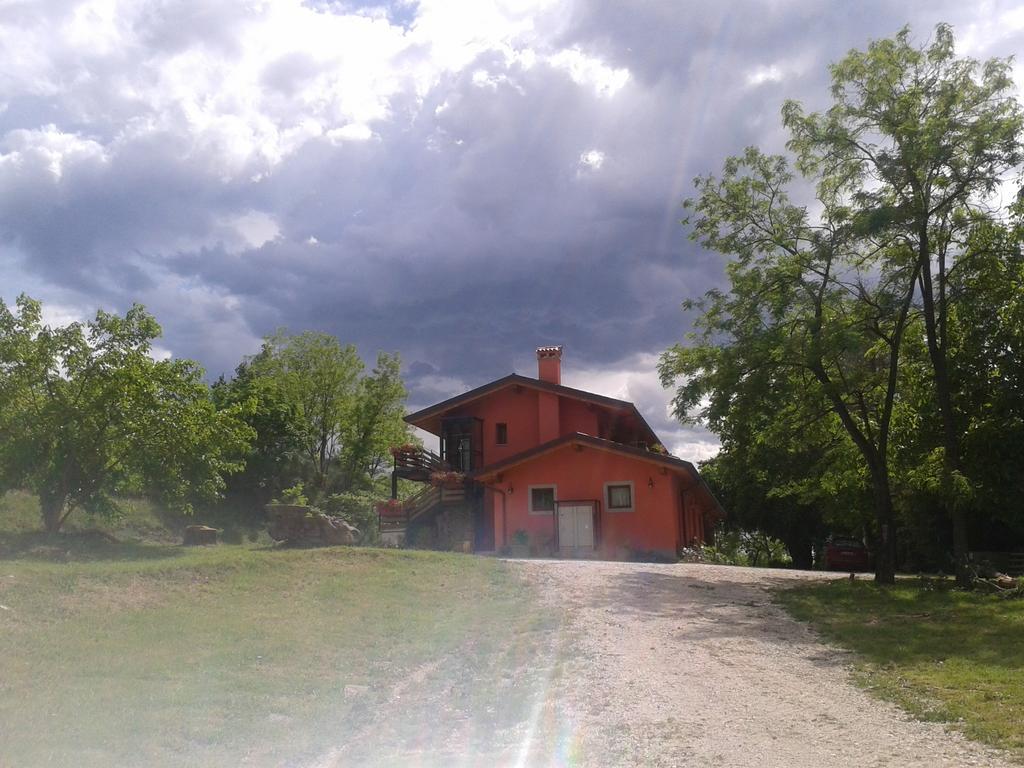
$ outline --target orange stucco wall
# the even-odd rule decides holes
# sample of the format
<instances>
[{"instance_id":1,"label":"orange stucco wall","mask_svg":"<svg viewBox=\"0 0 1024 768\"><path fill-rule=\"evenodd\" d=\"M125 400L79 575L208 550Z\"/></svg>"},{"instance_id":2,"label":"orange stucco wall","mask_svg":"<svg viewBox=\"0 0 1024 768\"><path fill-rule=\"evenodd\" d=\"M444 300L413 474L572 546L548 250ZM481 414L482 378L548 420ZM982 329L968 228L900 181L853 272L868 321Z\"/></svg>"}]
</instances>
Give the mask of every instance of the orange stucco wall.
<instances>
[{"instance_id":1,"label":"orange stucco wall","mask_svg":"<svg viewBox=\"0 0 1024 768\"><path fill-rule=\"evenodd\" d=\"M559 396L553 393L541 391L537 393L538 399L538 415L539 443L544 443L556 439L561 435L559 413L560 409Z\"/></svg>"},{"instance_id":2,"label":"orange stucco wall","mask_svg":"<svg viewBox=\"0 0 1024 768\"><path fill-rule=\"evenodd\" d=\"M473 416L482 420L483 460L485 466L504 459L539 445L538 426L538 391L525 388L508 388L494 393L470 404L459 411L458 415ZM497 445L495 425L500 422L506 423L508 427L508 444L503 446Z\"/></svg>"},{"instance_id":3,"label":"orange stucco wall","mask_svg":"<svg viewBox=\"0 0 1024 768\"><path fill-rule=\"evenodd\" d=\"M484 466L489 465L567 434L578 432L605 438L611 418L603 409L581 401L523 387L518 389L511 387L493 393L449 414L453 416L472 416L482 420L483 456ZM496 423L505 423L508 427L508 444L503 446L496 444Z\"/></svg>"},{"instance_id":4,"label":"orange stucco wall","mask_svg":"<svg viewBox=\"0 0 1024 768\"><path fill-rule=\"evenodd\" d=\"M500 548L520 529L528 531L532 545L540 547L553 540L555 522L552 515L534 515L529 513L529 485L556 485L556 499L561 501L578 500L600 500L600 555L609 558L624 556L623 546L633 550L654 551L673 556L683 540L681 528L683 504L681 498L682 488L693 481L671 472L662 475L659 467L641 459L611 453L587 446L567 445L503 473L501 482L492 485L505 491L505 517L503 521L501 497L489 494L494 502L496 546ZM604 500L604 483L633 481L635 508L631 512L609 511Z\"/></svg>"},{"instance_id":5,"label":"orange stucco wall","mask_svg":"<svg viewBox=\"0 0 1024 768\"><path fill-rule=\"evenodd\" d=\"M603 437L599 432L598 409L592 405L581 401L562 397L559 409L559 435L579 432L597 437Z\"/></svg>"}]
</instances>

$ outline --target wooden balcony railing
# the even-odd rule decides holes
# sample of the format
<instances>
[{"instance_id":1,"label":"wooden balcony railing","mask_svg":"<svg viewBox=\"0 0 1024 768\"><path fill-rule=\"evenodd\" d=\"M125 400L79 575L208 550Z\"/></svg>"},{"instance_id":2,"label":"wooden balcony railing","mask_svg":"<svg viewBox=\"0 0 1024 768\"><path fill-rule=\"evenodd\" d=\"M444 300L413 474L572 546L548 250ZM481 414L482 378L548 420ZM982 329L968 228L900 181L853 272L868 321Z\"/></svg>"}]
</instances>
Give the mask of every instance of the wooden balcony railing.
<instances>
[{"instance_id":1,"label":"wooden balcony railing","mask_svg":"<svg viewBox=\"0 0 1024 768\"><path fill-rule=\"evenodd\" d=\"M402 501L394 500L383 501L376 504L381 532L404 530L409 524L441 503L460 500L465 497L462 489L452 491L432 485L428 485L415 495Z\"/></svg>"},{"instance_id":2,"label":"wooden balcony railing","mask_svg":"<svg viewBox=\"0 0 1024 768\"><path fill-rule=\"evenodd\" d=\"M395 472L397 476L408 479L423 481L429 481L431 474L440 471L448 471L452 468L436 454L420 446L407 445L391 449L395 460Z\"/></svg>"}]
</instances>

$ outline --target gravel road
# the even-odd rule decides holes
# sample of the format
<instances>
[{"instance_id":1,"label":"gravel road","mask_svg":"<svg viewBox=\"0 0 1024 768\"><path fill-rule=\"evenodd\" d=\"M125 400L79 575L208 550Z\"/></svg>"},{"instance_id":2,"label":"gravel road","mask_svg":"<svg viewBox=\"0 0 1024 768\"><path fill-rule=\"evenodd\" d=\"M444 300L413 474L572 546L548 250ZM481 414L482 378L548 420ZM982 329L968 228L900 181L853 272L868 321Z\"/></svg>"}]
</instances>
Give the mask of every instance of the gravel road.
<instances>
[{"instance_id":1,"label":"gravel road","mask_svg":"<svg viewBox=\"0 0 1024 768\"><path fill-rule=\"evenodd\" d=\"M824 578L821 574L696 565L654 565L598 562L518 561L516 567L568 612L567 630L561 635L549 687L538 712L535 742L520 753L525 765L575 764L589 766L783 766L790 768L830 766L898 766L903 767L1010 766L1002 756L936 724L913 721L896 707L874 699L848 682L848 657L828 646L770 602L772 589L800 580Z\"/></svg>"}]
</instances>

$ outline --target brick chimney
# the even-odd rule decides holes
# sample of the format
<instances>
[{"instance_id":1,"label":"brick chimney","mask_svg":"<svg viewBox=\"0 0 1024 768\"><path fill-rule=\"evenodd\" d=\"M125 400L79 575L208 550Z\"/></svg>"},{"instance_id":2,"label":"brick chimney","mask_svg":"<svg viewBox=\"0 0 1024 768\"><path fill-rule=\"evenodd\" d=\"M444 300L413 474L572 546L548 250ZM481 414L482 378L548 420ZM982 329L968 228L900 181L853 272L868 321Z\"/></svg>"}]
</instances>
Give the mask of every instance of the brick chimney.
<instances>
[{"instance_id":1,"label":"brick chimney","mask_svg":"<svg viewBox=\"0 0 1024 768\"><path fill-rule=\"evenodd\" d=\"M548 382L556 385L561 383L561 364L562 346L553 346L539 347L536 351L538 362L538 379L542 381Z\"/></svg>"}]
</instances>

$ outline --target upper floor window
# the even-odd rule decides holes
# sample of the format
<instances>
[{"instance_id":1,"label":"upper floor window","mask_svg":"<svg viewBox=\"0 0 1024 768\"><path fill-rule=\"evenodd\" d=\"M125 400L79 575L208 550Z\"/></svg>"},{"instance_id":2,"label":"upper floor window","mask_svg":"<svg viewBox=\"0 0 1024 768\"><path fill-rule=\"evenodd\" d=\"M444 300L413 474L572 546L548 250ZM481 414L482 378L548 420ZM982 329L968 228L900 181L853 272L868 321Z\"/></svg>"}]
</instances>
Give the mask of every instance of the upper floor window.
<instances>
[{"instance_id":1,"label":"upper floor window","mask_svg":"<svg viewBox=\"0 0 1024 768\"><path fill-rule=\"evenodd\" d=\"M495 441L497 445L507 445L508 441L508 428L507 423L497 423L495 431Z\"/></svg>"}]
</instances>

